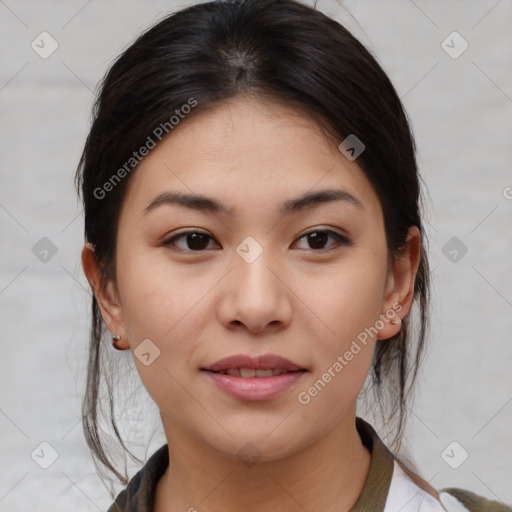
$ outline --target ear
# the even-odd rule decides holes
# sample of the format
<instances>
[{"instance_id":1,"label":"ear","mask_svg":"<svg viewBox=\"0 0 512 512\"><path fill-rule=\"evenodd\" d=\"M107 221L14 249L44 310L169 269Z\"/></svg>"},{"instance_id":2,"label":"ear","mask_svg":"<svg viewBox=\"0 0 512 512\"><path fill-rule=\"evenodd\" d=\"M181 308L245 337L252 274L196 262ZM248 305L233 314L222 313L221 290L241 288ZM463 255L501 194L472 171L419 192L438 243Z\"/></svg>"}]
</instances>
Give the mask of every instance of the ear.
<instances>
[{"instance_id":1,"label":"ear","mask_svg":"<svg viewBox=\"0 0 512 512\"><path fill-rule=\"evenodd\" d=\"M121 348L125 349L129 348L128 338L126 334L122 317L122 311L119 300L117 291L112 280L105 283L98 264L94 251L94 247L91 243L87 243L83 246L81 257L83 270L90 285L94 292L103 319L109 331L114 335L121 335L121 340L116 344Z\"/></svg>"},{"instance_id":2,"label":"ear","mask_svg":"<svg viewBox=\"0 0 512 512\"><path fill-rule=\"evenodd\" d=\"M381 318L384 318L384 327L378 331L377 338L382 340L387 339L397 334L400 330L401 324L392 324L391 320L403 318L409 313L413 301L415 280L419 265L420 259L421 237L419 230L416 226L410 226L404 248L395 261L393 268L389 269Z\"/></svg>"}]
</instances>

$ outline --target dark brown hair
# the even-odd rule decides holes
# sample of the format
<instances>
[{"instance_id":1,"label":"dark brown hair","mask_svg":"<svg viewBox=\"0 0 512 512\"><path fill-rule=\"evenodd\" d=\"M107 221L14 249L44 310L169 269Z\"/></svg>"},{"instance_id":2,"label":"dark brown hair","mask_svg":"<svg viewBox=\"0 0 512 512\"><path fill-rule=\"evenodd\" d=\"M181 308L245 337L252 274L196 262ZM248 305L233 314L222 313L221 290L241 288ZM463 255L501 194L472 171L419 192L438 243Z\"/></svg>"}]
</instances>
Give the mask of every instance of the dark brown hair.
<instances>
[{"instance_id":1,"label":"dark brown hair","mask_svg":"<svg viewBox=\"0 0 512 512\"><path fill-rule=\"evenodd\" d=\"M292 0L231 0L209 2L191 6L166 17L141 35L114 62L101 83L93 111L93 121L76 173L76 186L82 196L85 215L85 239L92 243L105 282L115 281L116 239L119 214L128 181L137 167L110 186L106 200L99 191L123 167L160 125L169 126L169 118L192 98L197 102L190 115L195 115L227 99L246 94L283 102L306 113L324 126L338 144L353 134L366 145L357 162L376 191L383 210L388 254L391 262L402 251L409 226L417 226L421 234L420 263L414 287L414 305L417 309L417 327L415 315L407 315L397 336L377 344L370 372L370 380L386 426L395 422L393 444L399 448L405 424L408 402L426 345L429 316L429 272L424 231L420 211L421 195L413 135L406 114L395 89L375 57L342 25L313 8ZM112 371L105 372L105 360L112 352L103 347L109 342L102 338L105 328L97 303L93 296L91 329L86 393L83 402L83 423L86 440L95 458L126 484L129 476L120 474L110 459L98 425L101 408L100 384L107 385L110 422L119 443L128 452L115 422Z\"/></svg>"}]
</instances>

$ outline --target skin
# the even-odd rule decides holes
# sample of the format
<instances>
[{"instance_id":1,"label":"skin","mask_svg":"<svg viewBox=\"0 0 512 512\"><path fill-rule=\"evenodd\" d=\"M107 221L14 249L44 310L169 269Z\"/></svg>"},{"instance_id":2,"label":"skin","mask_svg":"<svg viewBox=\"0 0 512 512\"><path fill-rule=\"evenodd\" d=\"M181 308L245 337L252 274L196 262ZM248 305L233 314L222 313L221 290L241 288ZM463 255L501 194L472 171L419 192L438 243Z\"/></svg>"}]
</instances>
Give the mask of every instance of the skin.
<instances>
[{"instance_id":1,"label":"skin","mask_svg":"<svg viewBox=\"0 0 512 512\"><path fill-rule=\"evenodd\" d=\"M298 402L298 393L308 390L366 328L373 326L380 316L400 303L400 318L409 312L419 260L420 235L416 227L410 227L406 248L393 267L389 266L381 204L371 185L355 161L348 161L310 118L288 106L241 96L183 120L141 163L131 178L121 211L117 237L116 286L111 281L101 288L101 277L91 244L84 245L82 256L83 269L97 297L108 331L121 336L120 347L133 350L146 338L159 348L161 354L147 367L134 355L135 365L145 388L159 407L170 452L170 467L158 482L155 512L196 511L349 511L364 487L371 458L355 429L356 401L369 370L376 344L396 334L401 327L388 322L336 376L306 406ZM258 402L241 401L223 394L199 369L231 354L274 354L288 358L308 369L297 385L274 399ZM234 209L232 214L198 211L177 205L162 205L144 215L144 209L158 193L169 190L208 195ZM342 187L361 200L362 210L343 200L325 203L283 216L277 211L282 202L311 191ZM248 235L254 238L264 251L254 262L248 264L235 250ZM209 234L200 252L184 238L167 247L164 242L185 229ZM317 246L304 234L326 228L347 237L353 243L337 245L332 235ZM256 447L260 460L250 467L236 455L249 442Z\"/></svg>"}]
</instances>

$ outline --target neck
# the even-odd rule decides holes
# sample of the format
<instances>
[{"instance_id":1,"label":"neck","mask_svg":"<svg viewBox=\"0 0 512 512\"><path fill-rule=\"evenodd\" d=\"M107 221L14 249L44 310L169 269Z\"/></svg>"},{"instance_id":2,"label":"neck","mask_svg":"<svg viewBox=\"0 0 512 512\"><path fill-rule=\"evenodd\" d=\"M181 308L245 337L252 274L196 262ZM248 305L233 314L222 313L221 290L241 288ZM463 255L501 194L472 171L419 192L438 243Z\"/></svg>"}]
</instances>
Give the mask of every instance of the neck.
<instances>
[{"instance_id":1,"label":"neck","mask_svg":"<svg viewBox=\"0 0 512 512\"><path fill-rule=\"evenodd\" d=\"M157 485L154 508L155 512L199 511L210 512L228 512L242 509L257 512L272 510L323 512L348 512L354 505L361 493L368 474L371 456L362 443L355 427L355 414L346 418L326 436L299 452L279 460L260 462L250 465L226 456L204 445L200 445L173 425L164 425L170 451L169 466Z\"/></svg>"}]
</instances>

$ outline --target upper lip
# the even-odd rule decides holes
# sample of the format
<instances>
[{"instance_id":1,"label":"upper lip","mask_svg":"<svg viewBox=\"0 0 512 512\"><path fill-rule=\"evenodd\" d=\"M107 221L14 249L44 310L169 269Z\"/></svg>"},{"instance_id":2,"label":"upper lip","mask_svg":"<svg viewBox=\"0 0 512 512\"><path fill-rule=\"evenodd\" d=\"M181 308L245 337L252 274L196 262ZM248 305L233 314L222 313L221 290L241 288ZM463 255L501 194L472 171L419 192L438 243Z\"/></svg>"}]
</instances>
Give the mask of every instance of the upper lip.
<instances>
[{"instance_id":1,"label":"upper lip","mask_svg":"<svg viewBox=\"0 0 512 512\"><path fill-rule=\"evenodd\" d=\"M258 356L254 356L243 354L236 354L221 359L211 365L203 367L200 369L214 372L223 371L230 369L236 369L245 368L258 370L281 369L289 371L293 371L306 370L303 367L287 359L277 355L271 354L266 354Z\"/></svg>"}]
</instances>

